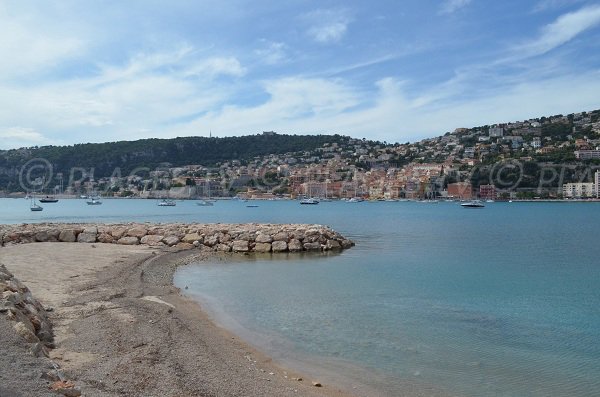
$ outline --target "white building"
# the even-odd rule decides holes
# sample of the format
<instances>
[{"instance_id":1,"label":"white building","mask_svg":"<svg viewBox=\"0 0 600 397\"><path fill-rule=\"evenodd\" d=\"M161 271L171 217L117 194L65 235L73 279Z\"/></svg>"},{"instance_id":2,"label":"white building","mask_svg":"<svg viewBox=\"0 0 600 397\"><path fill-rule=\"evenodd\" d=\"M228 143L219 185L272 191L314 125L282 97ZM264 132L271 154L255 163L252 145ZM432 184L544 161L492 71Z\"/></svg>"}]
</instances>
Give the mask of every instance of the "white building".
<instances>
[{"instance_id":1,"label":"white building","mask_svg":"<svg viewBox=\"0 0 600 397\"><path fill-rule=\"evenodd\" d=\"M504 132L504 128L502 127L491 127L489 130L489 137L502 137Z\"/></svg>"},{"instance_id":2,"label":"white building","mask_svg":"<svg viewBox=\"0 0 600 397\"><path fill-rule=\"evenodd\" d=\"M587 198L596 197L597 195L596 183L567 183L563 185L563 198ZM597 171L595 177L596 181L598 180L598 173Z\"/></svg>"},{"instance_id":3,"label":"white building","mask_svg":"<svg viewBox=\"0 0 600 397\"><path fill-rule=\"evenodd\" d=\"M541 138L539 137L534 137L531 143L532 148L537 149L541 148L542 144L541 143Z\"/></svg>"},{"instance_id":4,"label":"white building","mask_svg":"<svg viewBox=\"0 0 600 397\"><path fill-rule=\"evenodd\" d=\"M595 190L596 198L600 198L600 171L596 171L594 181L595 179L595 184L596 192Z\"/></svg>"}]
</instances>

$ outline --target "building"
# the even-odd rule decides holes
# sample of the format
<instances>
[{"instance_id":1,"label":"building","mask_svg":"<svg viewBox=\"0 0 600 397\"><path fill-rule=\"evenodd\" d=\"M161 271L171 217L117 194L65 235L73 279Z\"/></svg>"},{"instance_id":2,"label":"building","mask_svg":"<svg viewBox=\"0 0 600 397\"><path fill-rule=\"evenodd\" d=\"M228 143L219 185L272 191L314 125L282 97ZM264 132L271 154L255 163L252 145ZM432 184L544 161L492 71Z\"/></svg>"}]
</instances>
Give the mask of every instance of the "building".
<instances>
[{"instance_id":1,"label":"building","mask_svg":"<svg viewBox=\"0 0 600 397\"><path fill-rule=\"evenodd\" d=\"M468 182L459 182L455 183L448 184L448 196L451 197L461 199L471 199L473 194L472 193L472 185Z\"/></svg>"},{"instance_id":2,"label":"building","mask_svg":"<svg viewBox=\"0 0 600 397\"><path fill-rule=\"evenodd\" d=\"M502 137L504 132L504 128L502 127L491 127L489 130L489 137Z\"/></svg>"},{"instance_id":3,"label":"building","mask_svg":"<svg viewBox=\"0 0 600 397\"><path fill-rule=\"evenodd\" d=\"M596 188L595 194L596 192L596 198L600 198L600 171L596 171L595 174L595 190Z\"/></svg>"},{"instance_id":4,"label":"building","mask_svg":"<svg viewBox=\"0 0 600 397\"><path fill-rule=\"evenodd\" d=\"M576 150L574 153L576 158L582 160L596 159L600 159L600 150Z\"/></svg>"},{"instance_id":5,"label":"building","mask_svg":"<svg viewBox=\"0 0 600 397\"><path fill-rule=\"evenodd\" d=\"M496 189L495 185L491 184L487 184L485 185L480 185L479 191L479 195L481 199L489 200L493 200L496 199Z\"/></svg>"},{"instance_id":6,"label":"building","mask_svg":"<svg viewBox=\"0 0 600 397\"><path fill-rule=\"evenodd\" d=\"M569 183L563 184L563 198L587 198L596 197L597 193L596 184L591 182L587 183L578 183ZM598 179L598 172L596 172L596 179Z\"/></svg>"},{"instance_id":7,"label":"building","mask_svg":"<svg viewBox=\"0 0 600 397\"><path fill-rule=\"evenodd\" d=\"M541 142L541 138L539 137L534 137L531 143L532 148L537 149L541 148L542 144Z\"/></svg>"}]
</instances>

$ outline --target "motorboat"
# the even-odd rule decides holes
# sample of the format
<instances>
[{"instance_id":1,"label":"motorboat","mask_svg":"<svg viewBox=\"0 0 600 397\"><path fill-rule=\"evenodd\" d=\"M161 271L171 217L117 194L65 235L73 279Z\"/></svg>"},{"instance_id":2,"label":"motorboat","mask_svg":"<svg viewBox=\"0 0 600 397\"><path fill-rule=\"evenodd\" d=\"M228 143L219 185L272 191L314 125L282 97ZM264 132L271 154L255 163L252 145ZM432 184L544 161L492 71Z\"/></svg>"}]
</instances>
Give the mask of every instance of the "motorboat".
<instances>
[{"instance_id":1,"label":"motorboat","mask_svg":"<svg viewBox=\"0 0 600 397\"><path fill-rule=\"evenodd\" d=\"M464 208L482 208L486 206L479 200L473 200L471 201L466 202L459 204Z\"/></svg>"},{"instance_id":2,"label":"motorboat","mask_svg":"<svg viewBox=\"0 0 600 397\"><path fill-rule=\"evenodd\" d=\"M102 203L98 198L94 197L91 198L91 199L87 201L87 204L90 205L101 205Z\"/></svg>"},{"instance_id":3,"label":"motorboat","mask_svg":"<svg viewBox=\"0 0 600 397\"><path fill-rule=\"evenodd\" d=\"M319 200L315 198L305 198L300 201L300 204L307 205L314 205L319 204Z\"/></svg>"},{"instance_id":4,"label":"motorboat","mask_svg":"<svg viewBox=\"0 0 600 397\"><path fill-rule=\"evenodd\" d=\"M45 197L38 200L42 203L55 203L59 201L59 200L52 196L45 196Z\"/></svg>"},{"instance_id":5,"label":"motorboat","mask_svg":"<svg viewBox=\"0 0 600 397\"><path fill-rule=\"evenodd\" d=\"M156 204L159 206L165 206L163 207L172 206L176 206L176 202L174 200L170 199L162 199Z\"/></svg>"},{"instance_id":6,"label":"motorboat","mask_svg":"<svg viewBox=\"0 0 600 397\"><path fill-rule=\"evenodd\" d=\"M212 206L214 205L212 201L202 200L196 202L196 205L201 206Z\"/></svg>"}]
</instances>

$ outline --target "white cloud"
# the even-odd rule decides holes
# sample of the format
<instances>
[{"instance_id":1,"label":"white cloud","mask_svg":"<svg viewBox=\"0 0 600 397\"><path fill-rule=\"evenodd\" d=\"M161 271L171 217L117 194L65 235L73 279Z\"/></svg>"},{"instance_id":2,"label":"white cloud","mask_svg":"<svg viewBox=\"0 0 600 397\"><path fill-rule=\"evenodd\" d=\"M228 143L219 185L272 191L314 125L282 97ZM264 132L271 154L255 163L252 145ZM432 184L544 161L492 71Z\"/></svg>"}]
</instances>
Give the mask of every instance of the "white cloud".
<instances>
[{"instance_id":1,"label":"white cloud","mask_svg":"<svg viewBox=\"0 0 600 397\"><path fill-rule=\"evenodd\" d=\"M0 26L2 26L2 34L0 40L0 79L6 80L10 78L18 77L41 71L47 71L63 61L71 59L85 51L84 41L73 36L68 32L61 31L60 27L54 26L50 23L41 24L35 17L19 18L5 12L4 8L0 6Z\"/></svg>"},{"instance_id":2,"label":"white cloud","mask_svg":"<svg viewBox=\"0 0 600 397\"><path fill-rule=\"evenodd\" d=\"M348 16L348 12L344 10L334 9L324 10L326 9L320 9L304 15L304 19L309 22L309 27L307 32L308 36L318 43L325 44L339 42L344 36L348 30L348 26L353 20Z\"/></svg>"},{"instance_id":3,"label":"white cloud","mask_svg":"<svg viewBox=\"0 0 600 397\"><path fill-rule=\"evenodd\" d=\"M287 60L287 47L285 43L281 42L273 42L262 39L261 41L262 47L255 50L254 53L260 60L266 64L270 65L274 65L282 63Z\"/></svg>"},{"instance_id":4,"label":"white cloud","mask_svg":"<svg viewBox=\"0 0 600 397\"><path fill-rule=\"evenodd\" d=\"M8 147L20 147L49 144L50 140L45 137L40 133L32 128L24 127L10 127L5 129L0 129L0 140L2 141L2 145Z\"/></svg>"},{"instance_id":5,"label":"white cloud","mask_svg":"<svg viewBox=\"0 0 600 397\"><path fill-rule=\"evenodd\" d=\"M443 15L444 14L450 14L455 12L471 3L472 0L445 0L441 7L439 11L439 14Z\"/></svg>"},{"instance_id":6,"label":"white cloud","mask_svg":"<svg viewBox=\"0 0 600 397\"><path fill-rule=\"evenodd\" d=\"M536 39L524 44L515 47L516 57L523 58L540 55L544 54L570 41L577 36L587 30L599 24L600 24L600 6L591 6L582 8L576 11L562 15L554 22L545 26L542 30L540 36Z\"/></svg>"},{"instance_id":7,"label":"white cloud","mask_svg":"<svg viewBox=\"0 0 600 397\"><path fill-rule=\"evenodd\" d=\"M222 75L227 75L236 77L240 77L246 74L246 70L236 58L232 57L216 57L201 61L187 68L184 75L191 76L207 77L212 78Z\"/></svg>"},{"instance_id":8,"label":"white cloud","mask_svg":"<svg viewBox=\"0 0 600 397\"><path fill-rule=\"evenodd\" d=\"M533 12L542 12L555 9L566 7L571 5L575 5L575 4L584 2L586 0L540 0L534 7Z\"/></svg>"}]
</instances>

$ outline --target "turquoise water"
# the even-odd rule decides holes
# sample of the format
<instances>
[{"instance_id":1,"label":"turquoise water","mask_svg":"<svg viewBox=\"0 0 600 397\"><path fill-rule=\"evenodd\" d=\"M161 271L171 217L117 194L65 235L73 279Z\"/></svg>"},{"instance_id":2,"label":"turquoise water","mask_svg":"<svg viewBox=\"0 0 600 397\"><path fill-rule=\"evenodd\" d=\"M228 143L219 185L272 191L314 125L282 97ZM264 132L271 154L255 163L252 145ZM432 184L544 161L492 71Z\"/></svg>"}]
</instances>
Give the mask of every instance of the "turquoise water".
<instances>
[{"instance_id":1,"label":"turquoise water","mask_svg":"<svg viewBox=\"0 0 600 397\"><path fill-rule=\"evenodd\" d=\"M301 206L296 202L259 202L259 208L246 208L244 202L219 202L213 207L200 207L191 202L178 202L176 207L159 207L149 200L106 200L102 206L89 208L82 200L62 200L56 204L46 204L42 214L30 214L26 200L0 200L0 223L47 221L270 222L305 222L327 224L356 241L357 246L338 255L276 255L185 267L176 274L176 285L185 285L219 321L285 363L314 366L355 380L389 395L436 390L449 395L484 396L600 396L600 247L597 233L600 222L600 203L489 203L485 209L464 209L454 203L322 203L317 206Z\"/></svg>"}]
</instances>

